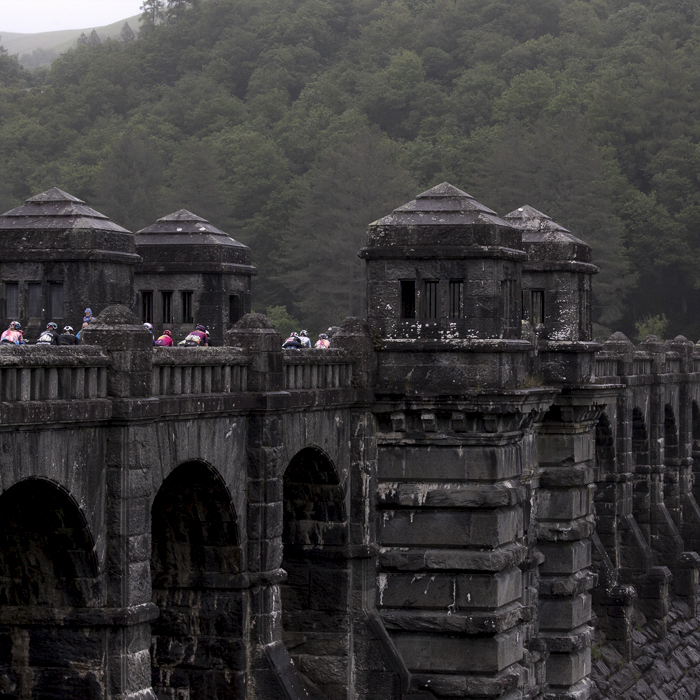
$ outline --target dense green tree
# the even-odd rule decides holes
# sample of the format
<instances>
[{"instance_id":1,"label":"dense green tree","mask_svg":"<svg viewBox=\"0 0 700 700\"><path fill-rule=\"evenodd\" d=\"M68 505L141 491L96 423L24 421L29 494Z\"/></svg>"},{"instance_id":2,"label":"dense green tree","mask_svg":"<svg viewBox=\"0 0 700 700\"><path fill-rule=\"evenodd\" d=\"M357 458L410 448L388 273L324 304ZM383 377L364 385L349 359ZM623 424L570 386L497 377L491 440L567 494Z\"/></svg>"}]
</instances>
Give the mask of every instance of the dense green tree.
<instances>
[{"instance_id":1,"label":"dense green tree","mask_svg":"<svg viewBox=\"0 0 700 700\"><path fill-rule=\"evenodd\" d=\"M9 207L38 190L58 183L134 229L179 206L188 206L251 246L259 272L254 289L259 308L284 306L305 325L318 318L318 299L303 286L312 276L324 283L336 272L327 307L333 317L355 308L357 231L396 204L385 191L372 206L356 175L364 168L369 182L381 168L361 144L372 135L386 159L384 174L390 192L391 172L417 183L398 200L447 179L503 213L527 201L591 243L602 270L596 282L596 321L605 329L619 326L631 336L639 319L666 314L669 334L700 335L695 309L700 306L700 181L700 17L697 0L230 0L143 0L139 39L99 42L93 32L46 68L25 71L16 59L0 50L0 202ZM304 249L326 266L313 276L295 251ZM356 217L346 230L339 224L354 197ZM345 235L314 240L313 226ZM46 58L36 55L26 65L37 65ZM324 200L333 204L324 216Z\"/></svg>"},{"instance_id":2,"label":"dense green tree","mask_svg":"<svg viewBox=\"0 0 700 700\"><path fill-rule=\"evenodd\" d=\"M552 118L540 117L530 129L515 120L507 125L482 162L472 194L483 193L485 203L504 214L527 204L539 209L593 247L593 261L601 268L594 285L594 321L602 332L611 332L622 319L625 309L625 299L635 282L624 247L624 224L616 209L611 185L619 178L589 136L585 121L577 114L563 113Z\"/></svg>"},{"instance_id":3,"label":"dense green tree","mask_svg":"<svg viewBox=\"0 0 700 700\"><path fill-rule=\"evenodd\" d=\"M146 28L147 32L153 28L165 18L165 8L163 0L144 0L140 8L142 12L141 17L142 28Z\"/></svg>"},{"instance_id":4,"label":"dense green tree","mask_svg":"<svg viewBox=\"0 0 700 700\"><path fill-rule=\"evenodd\" d=\"M99 172L96 191L96 205L108 216L131 231L136 231L152 223L163 214L163 187L164 176L162 160L153 139L133 132L126 132L114 146L110 155L104 162Z\"/></svg>"},{"instance_id":5,"label":"dense green tree","mask_svg":"<svg viewBox=\"0 0 700 700\"><path fill-rule=\"evenodd\" d=\"M392 210L409 199L415 191L415 183L406 171L398 165L394 148L376 127L358 132L351 141L340 148L327 151L320 156L309 171L301 203L282 239L276 259L278 279L294 293L295 304L306 324L321 329L340 322L346 315L362 316L366 313L364 264L356 255L364 243L367 224Z\"/></svg>"},{"instance_id":6,"label":"dense green tree","mask_svg":"<svg viewBox=\"0 0 700 700\"><path fill-rule=\"evenodd\" d=\"M120 40L125 43L130 43L136 39L136 35L133 30L130 26L128 22L125 22L120 32Z\"/></svg>"}]
</instances>

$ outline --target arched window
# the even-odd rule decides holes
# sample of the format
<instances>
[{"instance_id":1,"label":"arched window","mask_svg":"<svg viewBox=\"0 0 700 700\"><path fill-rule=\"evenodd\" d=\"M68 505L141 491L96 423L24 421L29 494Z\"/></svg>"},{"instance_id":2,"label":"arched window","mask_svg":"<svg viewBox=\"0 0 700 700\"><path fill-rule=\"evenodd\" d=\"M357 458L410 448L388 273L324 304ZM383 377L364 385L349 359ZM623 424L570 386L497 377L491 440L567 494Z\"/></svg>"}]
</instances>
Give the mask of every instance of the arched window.
<instances>
[{"instance_id":1,"label":"arched window","mask_svg":"<svg viewBox=\"0 0 700 700\"><path fill-rule=\"evenodd\" d=\"M241 566L241 553L237 524L229 492L216 470L201 462L189 462L176 468L161 485L152 507L152 551L151 566L154 603L160 607L161 614L152 627L153 686L156 693L168 697L183 693L192 700L208 700L221 692L227 697L238 697L238 688L243 687L246 665L245 649L242 643L243 611L243 595L241 589L231 585Z\"/></svg>"}]
</instances>

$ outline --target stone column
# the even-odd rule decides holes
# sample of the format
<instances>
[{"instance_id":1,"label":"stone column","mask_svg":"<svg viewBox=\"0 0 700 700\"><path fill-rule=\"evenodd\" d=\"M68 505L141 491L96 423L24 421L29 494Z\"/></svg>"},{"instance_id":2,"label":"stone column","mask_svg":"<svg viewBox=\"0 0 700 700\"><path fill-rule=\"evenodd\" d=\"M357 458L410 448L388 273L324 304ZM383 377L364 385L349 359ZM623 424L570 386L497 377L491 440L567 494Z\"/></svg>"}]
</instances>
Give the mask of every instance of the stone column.
<instances>
[{"instance_id":1,"label":"stone column","mask_svg":"<svg viewBox=\"0 0 700 700\"><path fill-rule=\"evenodd\" d=\"M531 441L525 439L534 419L548 407L553 391L540 389L480 394L457 404L416 399L400 404L385 403L377 407L379 423L378 456L377 535L380 546L377 603L382 620L408 673L408 690L431 693L436 697L504 697L512 691L520 693L532 678L522 665L526 632L524 620L532 618L531 595L523 595L523 572L519 567L528 557L525 533L526 490L519 478L525 466L531 472Z\"/></svg>"},{"instance_id":2,"label":"stone column","mask_svg":"<svg viewBox=\"0 0 700 700\"><path fill-rule=\"evenodd\" d=\"M286 464L280 411L287 406L289 395L283 391L282 337L262 314L246 314L226 334L225 345L243 348L251 361L248 370L248 390L254 393L254 406L248 418L247 452L248 460L247 507L248 579L250 583L250 622L248 635L250 674L248 694L257 700L276 700L283 697L304 699L315 697L296 670L282 641L282 612L280 583L286 579L286 573L281 567L283 555L283 477Z\"/></svg>"},{"instance_id":3,"label":"stone column","mask_svg":"<svg viewBox=\"0 0 700 700\"><path fill-rule=\"evenodd\" d=\"M594 429L601 409L593 403L594 396L569 394L556 397L554 405L538 429L538 455L540 471L540 489L538 495L539 549L545 557L540 569L540 635L550 651L545 673L550 690L545 697L558 698L588 698L590 686L588 679L591 662L591 589L597 584L597 577L591 570L591 537L595 529L593 510L593 485L595 476Z\"/></svg>"},{"instance_id":4,"label":"stone column","mask_svg":"<svg viewBox=\"0 0 700 700\"><path fill-rule=\"evenodd\" d=\"M692 396L691 374L694 370L693 343L682 336L678 336L668 344L669 349L676 353L681 361L682 380L679 385L677 425L678 437L677 453L675 457L677 464L677 480L680 532L687 550L681 554L678 570L678 581L675 592L688 604L690 617L697 615L698 601L698 588L700 560L700 509L692 489L693 477Z\"/></svg>"},{"instance_id":5,"label":"stone column","mask_svg":"<svg viewBox=\"0 0 700 700\"><path fill-rule=\"evenodd\" d=\"M106 509L107 531L107 607L115 622L108 630L108 697L121 700L156 700L151 686L150 623L158 614L158 609L152 602L150 570L151 545L150 528L150 499L151 481L148 472L150 465L140 463L134 445L138 438L137 432L146 423L157 418L157 401L151 398L152 364L152 337L125 306L111 306L106 308L83 334L83 344L100 345L110 358L107 383L108 396L112 401L112 421L109 428L106 452L107 468Z\"/></svg>"}]
</instances>

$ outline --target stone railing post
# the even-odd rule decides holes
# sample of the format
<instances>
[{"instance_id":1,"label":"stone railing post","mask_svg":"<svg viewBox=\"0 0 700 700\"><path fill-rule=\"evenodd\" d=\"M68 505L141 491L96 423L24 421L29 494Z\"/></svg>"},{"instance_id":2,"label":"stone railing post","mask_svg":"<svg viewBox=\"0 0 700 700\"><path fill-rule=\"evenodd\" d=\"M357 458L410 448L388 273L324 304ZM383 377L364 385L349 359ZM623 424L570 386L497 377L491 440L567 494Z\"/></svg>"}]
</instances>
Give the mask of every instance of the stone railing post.
<instances>
[{"instance_id":1,"label":"stone railing post","mask_svg":"<svg viewBox=\"0 0 700 700\"><path fill-rule=\"evenodd\" d=\"M123 624L109 628L109 697L118 697L127 700L154 700L155 696L151 687L150 623L158 614L158 608L153 604L150 572L151 538L150 506L151 482L148 469L153 465L143 463L139 446L148 427L145 423L157 416L157 399L151 399L152 373L152 337L126 306L115 305L106 308L82 334L83 344L101 346L110 359L107 381L107 395L112 401L112 415L117 419L109 429L106 451L107 473L105 516L107 527L107 605L122 611Z\"/></svg>"},{"instance_id":2,"label":"stone railing post","mask_svg":"<svg viewBox=\"0 0 700 700\"><path fill-rule=\"evenodd\" d=\"M283 389L284 383L282 355L282 338L271 322L263 314L251 313L242 317L225 335L225 346L240 347L251 356L252 362L248 371L248 391L279 391Z\"/></svg>"}]
</instances>

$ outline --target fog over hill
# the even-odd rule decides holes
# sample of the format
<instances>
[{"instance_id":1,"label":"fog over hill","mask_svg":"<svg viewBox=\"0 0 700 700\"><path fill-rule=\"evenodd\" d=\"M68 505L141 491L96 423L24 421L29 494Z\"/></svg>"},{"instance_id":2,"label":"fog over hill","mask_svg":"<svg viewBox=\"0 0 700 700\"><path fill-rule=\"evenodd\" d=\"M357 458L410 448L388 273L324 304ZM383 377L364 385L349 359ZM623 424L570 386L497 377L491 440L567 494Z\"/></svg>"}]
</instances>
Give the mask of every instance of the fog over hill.
<instances>
[{"instance_id":1,"label":"fog over hill","mask_svg":"<svg viewBox=\"0 0 700 700\"><path fill-rule=\"evenodd\" d=\"M22 33L4 32L0 27L0 45L4 46L10 55L18 55L21 63L27 67L31 68L43 65L49 65L53 59L70 48L76 46L77 41L82 33L88 35L92 32L93 26L84 28L34 33ZM126 21L136 33L140 24L140 15L135 15L104 26L94 28L102 40L109 38L116 38L119 34Z\"/></svg>"}]
</instances>

